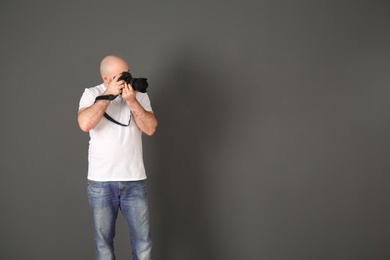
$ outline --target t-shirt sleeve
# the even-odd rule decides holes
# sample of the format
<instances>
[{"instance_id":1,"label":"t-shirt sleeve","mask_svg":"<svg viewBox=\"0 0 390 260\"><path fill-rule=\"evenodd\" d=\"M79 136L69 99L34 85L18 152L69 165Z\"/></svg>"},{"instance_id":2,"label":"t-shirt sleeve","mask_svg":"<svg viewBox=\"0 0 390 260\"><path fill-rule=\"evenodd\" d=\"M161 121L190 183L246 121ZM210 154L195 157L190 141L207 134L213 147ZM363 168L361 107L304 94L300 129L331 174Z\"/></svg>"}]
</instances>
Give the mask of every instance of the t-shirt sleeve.
<instances>
[{"instance_id":1,"label":"t-shirt sleeve","mask_svg":"<svg viewBox=\"0 0 390 260\"><path fill-rule=\"evenodd\" d=\"M80 100L79 105L79 111L82 108L92 106L90 105L94 104L97 94L94 94L90 89L86 88Z\"/></svg>"},{"instance_id":2,"label":"t-shirt sleeve","mask_svg":"<svg viewBox=\"0 0 390 260\"><path fill-rule=\"evenodd\" d=\"M149 97L147 93L138 93L137 95L137 99L140 104L146 111L150 111L151 112L153 111L151 105L151 103Z\"/></svg>"}]
</instances>

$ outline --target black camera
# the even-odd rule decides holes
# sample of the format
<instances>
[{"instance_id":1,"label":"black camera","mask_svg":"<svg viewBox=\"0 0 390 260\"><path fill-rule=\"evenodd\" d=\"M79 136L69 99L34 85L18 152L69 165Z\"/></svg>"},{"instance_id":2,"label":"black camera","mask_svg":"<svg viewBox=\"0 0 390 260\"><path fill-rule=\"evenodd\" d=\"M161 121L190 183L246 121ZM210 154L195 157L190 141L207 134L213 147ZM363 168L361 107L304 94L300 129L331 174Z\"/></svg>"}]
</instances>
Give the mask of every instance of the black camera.
<instances>
[{"instance_id":1,"label":"black camera","mask_svg":"<svg viewBox=\"0 0 390 260\"><path fill-rule=\"evenodd\" d=\"M123 80L128 84L130 84L133 88L135 90L142 93L146 93L146 90L148 86L148 83L146 78L133 78L131 74L128 72L123 72L121 76L118 79L118 81Z\"/></svg>"}]
</instances>

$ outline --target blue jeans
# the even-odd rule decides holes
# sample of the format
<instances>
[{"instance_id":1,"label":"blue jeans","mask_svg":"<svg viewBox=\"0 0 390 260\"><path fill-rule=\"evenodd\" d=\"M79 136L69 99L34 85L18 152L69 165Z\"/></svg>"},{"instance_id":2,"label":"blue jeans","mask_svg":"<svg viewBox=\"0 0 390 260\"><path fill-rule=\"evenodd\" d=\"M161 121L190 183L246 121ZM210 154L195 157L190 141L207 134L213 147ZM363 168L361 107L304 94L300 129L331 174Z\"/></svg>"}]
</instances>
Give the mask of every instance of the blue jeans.
<instances>
[{"instance_id":1,"label":"blue jeans","mask_svg":"<svg viewBox=\"0 0 390 260\"><path fill-rule=\"evenodd\" d=\"M146 185L144 180L140 181L114 182L99 182L88 180L88 197L92 212L94 228L96 255L96 260L115 260L114 247L114 242L116 221L118 213L118 209L120 209L127 223L129 229L133 260L152 260L151 252L152 248L151 236L149 226L149 217Z\"/></svg>"}]
</instances>

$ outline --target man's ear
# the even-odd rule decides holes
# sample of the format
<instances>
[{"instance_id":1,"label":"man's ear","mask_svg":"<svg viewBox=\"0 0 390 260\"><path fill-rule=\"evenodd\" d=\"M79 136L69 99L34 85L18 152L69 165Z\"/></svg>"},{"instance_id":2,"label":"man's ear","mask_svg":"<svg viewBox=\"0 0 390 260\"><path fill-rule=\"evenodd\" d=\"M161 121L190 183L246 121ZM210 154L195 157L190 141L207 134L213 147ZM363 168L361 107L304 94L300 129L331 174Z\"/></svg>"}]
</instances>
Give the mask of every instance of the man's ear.
<instances>
[{"instance_id":1,"label":"man's ear","mask_svg":"<svg viewBox=\"0 0 390 260\"><path fill-rule=\"evenodd\" d=\"M102 74L101 76L103 80L104 83L109 83L110 79L109 81L109 78L107 74Z\"/></svg>"}]
</instances>

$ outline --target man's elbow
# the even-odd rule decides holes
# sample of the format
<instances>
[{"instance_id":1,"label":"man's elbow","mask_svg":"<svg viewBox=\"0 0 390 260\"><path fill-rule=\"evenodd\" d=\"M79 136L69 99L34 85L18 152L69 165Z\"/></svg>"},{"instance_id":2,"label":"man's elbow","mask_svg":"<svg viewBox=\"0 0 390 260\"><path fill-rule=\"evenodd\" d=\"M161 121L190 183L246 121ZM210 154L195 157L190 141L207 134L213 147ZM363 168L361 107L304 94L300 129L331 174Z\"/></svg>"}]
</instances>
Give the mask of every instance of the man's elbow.
<instances>
[{"instance_id":1,"label":"man's elbow","mask_svg":"<svg viewBox=\"0 0 390 260\"><path fill-rule=\"evenodd\" d=\"M80 114L78 117L78 124L80 129L84 132L89 132L91 128L90 127L88 123L88 122L85 121L81 119Z\"/></svg>"},{"instance_id":2,"label":"man's elbow","mask_svg":"<svg viewBox=\"0 0 390 260\"><path fill-rule=\"evenodd\" d=\"M89 128L86 124L83 124L79 122L79 128L84 132L89 132L90 129Z\"/></svg>"},{"instance_id":3,"label":"man's elbow","mask_svg":"<svg viewBox=\"0 0 390 260\"><path fill-rule=\"evenodd\" d=\"M146 135L151 136L156 132L158 122L157 124L157 120L155 120L152 125L149 126L144 132Z\"/></svg>"},{"instance_id":4,"label":"man's elbow","mask_svg":"<svg viewBox=\"0 0 390 260\"><path fill-rule=\"evenodd\" d=\"M89 130L87 127L80 125L79 124L80 129L84 132L89 132L90 128Z\"/></svg>"},{"instance_id":5,"label":"man's elbow","mask_svg":"<svg viewBox=\"0 0 390 260\"><path fill-rule=\"evenodd\" d=\"M143 132L147 135L150 136L152 136L156 131L156 127L152 127L154 128L150 128Z\"/></svg>"}]
</instances>

